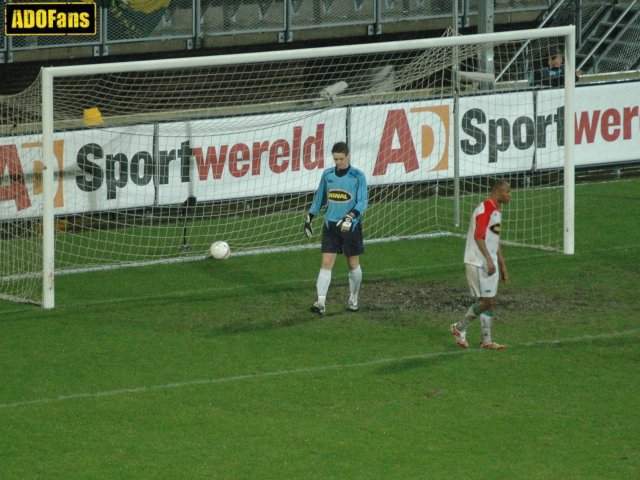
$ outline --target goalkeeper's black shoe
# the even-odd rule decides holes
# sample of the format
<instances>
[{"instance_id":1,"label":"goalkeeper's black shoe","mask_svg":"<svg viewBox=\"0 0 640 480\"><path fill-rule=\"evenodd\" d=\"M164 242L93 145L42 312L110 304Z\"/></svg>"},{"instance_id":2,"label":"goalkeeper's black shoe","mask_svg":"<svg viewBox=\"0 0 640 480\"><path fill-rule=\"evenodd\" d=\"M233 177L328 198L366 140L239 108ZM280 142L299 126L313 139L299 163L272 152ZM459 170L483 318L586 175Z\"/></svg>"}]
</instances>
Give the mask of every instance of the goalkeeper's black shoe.
<instances>
[{"instance_id":1,"label":"goalkeeper's black shoe","mask_svg":"<svg viewBox=\"0 0 640 480\"><path fill-rule=\"evenodd\" d=\"M311 307L310 311L317 314L321 316L324 316L325 312L325 306L319 302L315 302Z\"/></svg>"}]
</instances>

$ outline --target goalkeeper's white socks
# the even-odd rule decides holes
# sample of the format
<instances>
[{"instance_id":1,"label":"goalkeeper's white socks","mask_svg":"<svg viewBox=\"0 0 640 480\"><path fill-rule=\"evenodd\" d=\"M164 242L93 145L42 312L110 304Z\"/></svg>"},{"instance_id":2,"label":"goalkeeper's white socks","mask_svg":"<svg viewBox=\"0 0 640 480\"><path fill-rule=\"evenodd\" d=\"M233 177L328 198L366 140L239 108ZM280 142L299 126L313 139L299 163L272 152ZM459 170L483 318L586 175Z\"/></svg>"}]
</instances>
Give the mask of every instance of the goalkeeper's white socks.
<instances>
[{"instance_id":1,"label":"goalkeeper's white socks","mask_svg":"<svg viewBox=\"0 0 640 480\"><path fill-rule=\"evenodd\" d=\"M353 311L358 311L358 295L362 279L362 271L359 265L357 268L349 271L348 276L350 290L349 309ZM318 307L325 307L327 293L331 282L332 274L332 270L321 268L318 275L316 286L318 299L316 303Z\"/></svg>"},{"instance_id":2,"label":"goalkeeper's white socks","mask_svg":"<svg viewBox=\"0 0 640 480\"><path fill-rule=\"evenodd\" d=\"M327 294L331 281L332 274L332 270L328 269L323 269L321 268L317 279L316 288L317 286L318 303L324 306Z\"/></svg>"},{"instance_id":3,"label":"goalkeeper's white socks","mask_svg":"<svg viewBox=\"0 0 640 480\"><path fill-rule=\"evenodd\" d=\"M353 310L357 310L358 302L358 296L360 287L362 280L362 271L360 265L354 269L349 271L348 275L350 290L349 307Z\"/></svg>"}]
</instances>

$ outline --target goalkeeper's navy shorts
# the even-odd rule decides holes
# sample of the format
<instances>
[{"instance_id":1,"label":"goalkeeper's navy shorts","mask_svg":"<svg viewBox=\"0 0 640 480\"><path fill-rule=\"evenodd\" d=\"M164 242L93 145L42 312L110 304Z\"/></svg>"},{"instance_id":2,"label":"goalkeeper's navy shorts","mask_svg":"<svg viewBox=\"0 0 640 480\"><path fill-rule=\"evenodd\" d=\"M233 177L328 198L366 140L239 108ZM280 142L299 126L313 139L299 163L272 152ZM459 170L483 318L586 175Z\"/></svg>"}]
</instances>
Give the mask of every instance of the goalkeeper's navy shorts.
<instances>
[{"instance_id":1,"label":"goalkeeper's navy shorts","mask_svg":"<svg viewBox=\"0 0 640 480\"><path fill-rule=\"evenodd\" d=\"M321 250L322 253L333 253L340 254L344 253L347 257L363 255L364 251L364 246L361 222L358 222L349 232L343 232L336 226L336 222L323 223Z\"/></svg>"}]
</instances>

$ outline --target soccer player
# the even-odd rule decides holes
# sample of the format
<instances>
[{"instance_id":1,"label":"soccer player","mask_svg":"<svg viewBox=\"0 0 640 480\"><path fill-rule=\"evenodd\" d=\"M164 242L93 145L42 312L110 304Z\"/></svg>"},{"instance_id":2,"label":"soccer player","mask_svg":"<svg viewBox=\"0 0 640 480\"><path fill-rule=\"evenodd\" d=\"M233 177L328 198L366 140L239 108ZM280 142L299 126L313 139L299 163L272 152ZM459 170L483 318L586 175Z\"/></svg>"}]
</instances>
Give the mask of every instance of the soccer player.
<instances>
[{"instance_id":1,"label":"soccer player","mask_svg":"<svg viewBox=\"0 0 640 480\"><path fill-rule=\"evenodd\" d=\"M362 225L361 219L368 203L367 181L363 172L350 165L349 148L345 142L338 142L332 148L332 154L335 166L324 170L310 209L304 220L304 233L310 239L313 234L312 221L326 204L321 243L322 261L317 280L317 301L311 306L311 312L324 316L327 295L337 254L342 253L346 254L349 271L348 276L350 291L347 310L358 311L358 295L362 279L362 271L360 265L360 257L364 252Z\"/></svg>"},{"instance_id":2,"label":"soccer player","mask_svg":"<svg viewBox=\"0 0 640 480\"><path fill-rule=\"evenodd\" d=\"M491 335L492 311L494 307L500 276L506 282L508 278L508 273L501 249L500 236L502 215L500 210L501 206L510 202L512 194L510 185L508 181L499 179L493 183L490 197L476 207L472 214L467 237L464 259L466 266L466 274L471 293L477 300L468 310L463 319L451 325L450 330L460 347L465 349L469 347L466 337L467 330L472 321L479 316L481 323L481 348L493 350L504 350L505 346L493 341Z\"/></svg>"}]
</instances>

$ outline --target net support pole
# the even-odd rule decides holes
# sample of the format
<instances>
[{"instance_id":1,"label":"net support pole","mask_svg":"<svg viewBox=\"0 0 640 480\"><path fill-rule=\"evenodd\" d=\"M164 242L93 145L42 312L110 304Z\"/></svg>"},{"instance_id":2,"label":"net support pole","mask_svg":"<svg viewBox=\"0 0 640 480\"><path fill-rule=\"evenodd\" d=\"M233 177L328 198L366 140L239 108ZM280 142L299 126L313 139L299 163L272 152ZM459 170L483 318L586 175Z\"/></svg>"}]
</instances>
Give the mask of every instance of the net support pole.
<instances>
[{"instance_id":1,"label":"net support pole","mask_svg":"<svg viewBox=\"0 0 640 480\"><path fill-rule=\"evenodd\" d=\"M154 122L153 129L153 174L154 196L154 201L153 206L156 207L159 205L160 183L160 167L159 144L159 124Z\"/></svg>"},{"instance_id":2,"label":"net support pole","mask_svg":"<svg viewBox=\"0 0 640 480\"><path fill-rule=\"evenodd\" d=\"M454 146L453 150L454 158L454 176L453 180L454 188L454 227L459 228L461 224L460 186L459 134L459 76L459 68L458 49L456 45L453 50L452 74L453 96L453 138ZM458 25L459 17L457 0L453 1L453 12L452 12L455 36L458 36Z\"/></svg>"},{"instance_id":3,"label":"net support pole","mask_svg":"<svg viewBox=\"0 0 640 480\"><path fill-rule=\"evenodd\" d=\"M42 141L43 151L42 194L43 205L42 216L42 260L43 282L43 308L48 309L54 308L55 304L54 266L55 242L54 219L54 194L53 190L54 168L53 129L54 120L53 109L53 75L49 69L45 68L42 71Z\"/></svg>"},{"instance_id":4,"label":"net support pole","mask_svg":"<svg viewBox=\"0 0 640 480\"><path fill-rule=\"evenodd\" d=\"M564 91L565 99L564 122L564 254L574 254L575 232L575 168L574 155L575 133L575 104L574 100L575 86L575 27L571 25L571 29L565 38L565 87Z\"/></svg>"}]
</instances>

